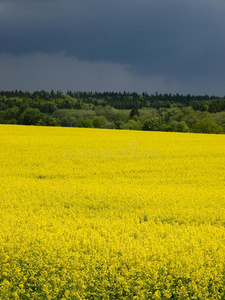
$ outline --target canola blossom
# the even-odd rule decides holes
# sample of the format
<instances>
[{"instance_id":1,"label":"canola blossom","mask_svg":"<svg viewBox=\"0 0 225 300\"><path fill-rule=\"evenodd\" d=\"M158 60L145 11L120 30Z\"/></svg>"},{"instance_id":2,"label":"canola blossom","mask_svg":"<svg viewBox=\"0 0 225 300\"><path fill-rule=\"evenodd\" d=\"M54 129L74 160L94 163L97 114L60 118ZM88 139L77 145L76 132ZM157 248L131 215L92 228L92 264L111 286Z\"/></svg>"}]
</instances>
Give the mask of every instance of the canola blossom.
<instances>
[{"instance_id":1,"label":"canola blossom","mask_svg":"<svg viewBox=\"0 0 225 300\"><path fill-rule=\"evenodd\" d=\"M4 125L0 125L0 152L1 158L0 179L0 299L109 299L225 299L225 136L183 133L147 132L73 128L63 128Z\"/></svg>"}]
</instances>

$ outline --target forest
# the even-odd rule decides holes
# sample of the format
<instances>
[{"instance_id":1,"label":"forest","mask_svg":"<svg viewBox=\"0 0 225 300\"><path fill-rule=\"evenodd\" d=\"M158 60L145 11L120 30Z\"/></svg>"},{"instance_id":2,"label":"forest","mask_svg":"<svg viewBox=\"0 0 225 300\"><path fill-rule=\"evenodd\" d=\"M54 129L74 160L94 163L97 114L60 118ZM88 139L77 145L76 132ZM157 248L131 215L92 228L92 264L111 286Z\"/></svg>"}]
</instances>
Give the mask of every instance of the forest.
<instances>
[{"instance_id":1,"label":"forest","mask_svg":"<svg viewBox=\"0 0 225 300\"><path fill-rule=\"evenodd\" d=\"M0 124L11 124L72 127L103 128L113 129L136 130L162 131L179 132L213 133L220 134L224 133L225 127L225 97L221 97L204 95L204 96L162 94L155 93L150 95L145 92L141 94L125 92L76 92L68 91L64 93L60 91L54 91L48 92L44 91L26 92L14 90L16 91L0 91Z\"/></svg>"}]
</instances>

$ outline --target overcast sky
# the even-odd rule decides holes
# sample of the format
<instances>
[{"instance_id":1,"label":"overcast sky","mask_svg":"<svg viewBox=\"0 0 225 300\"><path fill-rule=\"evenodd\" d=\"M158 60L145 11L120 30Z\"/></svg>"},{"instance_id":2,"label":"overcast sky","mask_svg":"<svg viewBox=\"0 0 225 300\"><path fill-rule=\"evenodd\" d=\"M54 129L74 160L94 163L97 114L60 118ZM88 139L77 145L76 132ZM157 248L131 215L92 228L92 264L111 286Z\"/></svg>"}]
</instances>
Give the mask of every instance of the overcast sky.
<instances>
[{"instance_id":1,"label":"overcast sky","mask_svg":"<svg viewBox=\"0 0 225 300\"><path fill-rule=\"evenodd\" d=\"M205 94L225 96L225 0L0 0L0 90L22 90L31 91L44 89L49 92L51 89L65 91L119 91L161 93Z\"/></svg>"}]
</instances>

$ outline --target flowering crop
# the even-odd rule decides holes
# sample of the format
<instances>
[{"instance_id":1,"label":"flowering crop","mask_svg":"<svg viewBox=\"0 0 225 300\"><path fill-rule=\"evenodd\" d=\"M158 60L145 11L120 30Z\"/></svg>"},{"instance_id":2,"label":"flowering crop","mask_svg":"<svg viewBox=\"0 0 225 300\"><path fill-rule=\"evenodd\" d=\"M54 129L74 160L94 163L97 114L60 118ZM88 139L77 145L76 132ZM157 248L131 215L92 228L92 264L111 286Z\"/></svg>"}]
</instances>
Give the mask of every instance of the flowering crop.
<instances>
[{"instance_id":1,"label":"flowering crop","mask_svg":"<svg viewBox=\"0 0 225 300\"><path fill-rule=\"evenodd\" d=\"M225 299L225 154L225 136L215 135L105 130L95 129L39 127L8 125L0 125L1 176L0 193L0 299L161 299Z\"/></svg>"}]
</instances>

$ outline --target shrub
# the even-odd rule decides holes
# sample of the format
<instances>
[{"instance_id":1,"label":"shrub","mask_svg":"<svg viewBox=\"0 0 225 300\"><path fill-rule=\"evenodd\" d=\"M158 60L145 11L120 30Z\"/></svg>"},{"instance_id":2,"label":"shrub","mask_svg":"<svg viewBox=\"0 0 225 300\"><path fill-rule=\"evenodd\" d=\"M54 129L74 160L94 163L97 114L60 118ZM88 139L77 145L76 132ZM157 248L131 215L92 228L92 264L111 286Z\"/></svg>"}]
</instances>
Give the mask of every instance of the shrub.
<instances>
[{"instance_id":1,"label":"shrub","mask_svg":"<svg viewBox=\"0 0 225 300\"><path fill-rule=\"evenodd\" d=\"M146 121L143 126L142 129L146 131L159 131L163 129L163 126L162 119L158 117L152 117Z\"/></svg>"},{"instance_id":2,"label":"shrub","mask_svg":"<svg viewBox=\"0 0 225 300\"><path fill-rule=\"evenodd\" d=\"M59 119L53 118L55 117L45 115L40 121L39 119L38 125L45 126L60 126L61 123Z\"/></svg>"},{"instance_id":3,"label":"shrub","mask_svg":"<svg viewBox=\"0 0 225 300\"><path fill-rule=\"evenodd\" d=\"M185 121L177 122L179 121L173 121L169 122L166 126L166 131L175 132L189 132L189 128L186 123Z\"/></svg>"},{"instance_id":4,"label":"shrub","mask_svg":"<svg viewBox=\"0 0 225 300\"><path fill-rule=\"evenodd\" d=\"M218 123L212 121L211 119L206 118L201 120L200 120L193 126L192 131L192 132L199 133L206 133L219 134L223 133L223 128L217 124Z\"/></svg>"},{"instance_id":5,"label":"shrub","mask_svg":"<svg viewBox=\"0 0 225 300\"><path fill-rule=\"evenodd\" d=\"M76 125L78 127L93 128L94 128L92 121L89 119L82 119L78 121Z\"/></svg>"},{"instance_id":6,"label":"shrub","mask_svg":"<svg viewBox=\"0 0 225 300\"><path fill-rule=\"evenodd\" d=\"M97 128L101 128L109 121L104 117L106 116L98 116L94 118L92 122L94 127Z\"/></svg>"},{"instance_id":7,"label":"shrub","mask_svg":"<svg viewBox=\"0 0 225 300\"><path fill-rule=\"evenodd\" d=\"M36 125L43 116L43 112L42 114L39 109L35 108L26 108L20 116L18 120L19 125L20 124L27 125Z\"/></svg>"}]
</instances>

